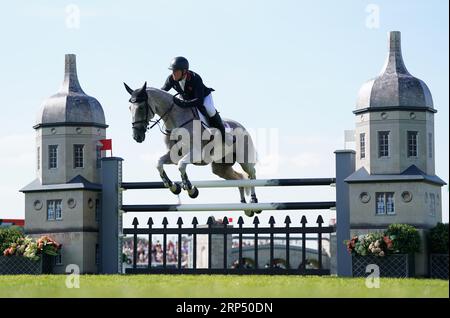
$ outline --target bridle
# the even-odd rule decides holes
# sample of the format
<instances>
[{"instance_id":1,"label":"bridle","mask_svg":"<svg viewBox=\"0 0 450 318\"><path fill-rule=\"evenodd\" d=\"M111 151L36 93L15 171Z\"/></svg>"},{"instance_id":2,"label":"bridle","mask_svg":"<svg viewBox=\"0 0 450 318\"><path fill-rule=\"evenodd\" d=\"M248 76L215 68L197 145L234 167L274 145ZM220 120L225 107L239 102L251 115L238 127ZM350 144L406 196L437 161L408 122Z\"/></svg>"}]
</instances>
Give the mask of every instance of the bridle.
<instances>
[{"instance_id":1,"label":"bridle","mask_svg":"<svg viewBox=\"0 0 450 318\"><path fill-rule=\"evenodd\" d=\"M142 101L132 97L129 101L132 103L137 103L144 102L145 110L145 119L131 123L134 129L136 125L140 124L144 124L145 128L145 132L152 129L157 124L162 134L166 135L166 136L170 135L171 131L164 129L159 125L160 121L164 119L171 112L175 105L174 101L167 111L162 114L159 119L155 120L151 120L149 116L149 109L152 114L152 119L156 114L148 101L148 96ZM197 118L194 111L192 110L193 114L193 118L190 119L180 125L179 128L184 126L192 121ZM150 122L153 124L149 127ZM179 93L175 95L175 97L180 94Z\"/></svg>"},{"instance_id":2,"label":"bridle","mask_svg":"<svg viewBox=\"0 0 450 318\"><path fill-rule=\"evenodd\" d=\"M155 116L155 112L153 110L150 106L146 97L145 100L143 100L145 104L145 119L133 122L132 125L134 129L136 125L141 124L145 124L147 131L147 127L150 120L149 113L149 109L151 112L153 117ZM130 98L129 102L134 103L141 103L142 101L135 98Z\"/></svg>"},{"instance_id":3,"label":"bridle","mask_svg":"<svg viewBox=\"0 0 450 318\"><path fill-rule=\"evenodd\" d=\"M167 111L156 120L151 120L149 114L151 113L152 118L156 115L148 101L148 97L143 100L145 108L145 119L138 121L132 122L132 126L134 129L136 125L140 124L144 124L145 128L145 132L152 129L157 124L160 130L163 134L168 135L166 132L164 132L159 124L161 120L162 120L170 113L173 108L175 104L173 102ZM134 98L130 98L130 102L135 103L143 102ZM150 123L153 123L150 127L149 126Z\"/></svg>"}]
</instances>

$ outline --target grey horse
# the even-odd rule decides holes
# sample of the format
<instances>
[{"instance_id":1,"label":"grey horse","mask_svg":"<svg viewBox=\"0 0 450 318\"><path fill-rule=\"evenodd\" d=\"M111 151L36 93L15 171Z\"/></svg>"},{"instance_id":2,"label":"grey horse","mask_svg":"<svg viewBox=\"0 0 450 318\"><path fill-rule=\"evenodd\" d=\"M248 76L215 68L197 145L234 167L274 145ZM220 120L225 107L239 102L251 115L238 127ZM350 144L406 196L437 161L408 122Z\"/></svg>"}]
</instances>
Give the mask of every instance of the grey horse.
<instances>
[{"instance_id":1,"label":"grey horse","mask_svg":"<svg viewBox=\"0 0 450 318\"><path fill-rule=\"evenodd\" d=\"M138 143L142 143L145 139L146 132L151 128L162 121L166 131L161 130L165 135L165 141L167 152L158 160L157 168L164 184L173 194L179 194L182 188L187 191L190 198L196 198L199 193L198 189L191 184L186 172L187 164L204 165L211 164L212 172L221 178L229 180L249 179L256 179L256 151L251 136L241 124L233 120L224 119L224 124L230 128L235 139L231 146L223 143L220 137L214 138L215 128L208 128L201 124L197 110L192 108L181 108L173 103L174 96L167 92L156 88L147 87L147 82L141 88L134 90L124 83L127 92L131 95L129 108L132 115L132 123L133 137ZM171 181L164 170L165 164L172 164L177 165L181 175L181 184ZM251 203L258 203L254 187L247 188L239 187L240 203L246 203L245 194L251 192ZM234 170L233 165L238 162L247 176ZM245 210L246 216L252 216L262 210ZM152 120L156 115L160 116L158 120Z\"/></svg>"}]
</instances>

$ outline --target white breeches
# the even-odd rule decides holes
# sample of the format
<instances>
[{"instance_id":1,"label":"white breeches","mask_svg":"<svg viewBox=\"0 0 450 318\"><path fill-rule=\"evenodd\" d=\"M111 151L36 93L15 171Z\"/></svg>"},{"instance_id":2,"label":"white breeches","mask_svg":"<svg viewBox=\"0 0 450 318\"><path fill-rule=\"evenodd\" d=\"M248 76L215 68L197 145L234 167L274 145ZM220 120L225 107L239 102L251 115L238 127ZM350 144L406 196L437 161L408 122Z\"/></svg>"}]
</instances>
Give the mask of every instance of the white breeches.
<instances>
[{"instance_id":1,"label":"white breeches","mask_svg":"<svg viewBox=\"0 0 450 318\"><path fill-rule=\"evenodd\" d=\"M212 97L212 93L211 93L205 97L203 103L205 108L207 112L209 117L215 116L216 110L214 106L213 98Z\"/></svg>"}]
</instances>

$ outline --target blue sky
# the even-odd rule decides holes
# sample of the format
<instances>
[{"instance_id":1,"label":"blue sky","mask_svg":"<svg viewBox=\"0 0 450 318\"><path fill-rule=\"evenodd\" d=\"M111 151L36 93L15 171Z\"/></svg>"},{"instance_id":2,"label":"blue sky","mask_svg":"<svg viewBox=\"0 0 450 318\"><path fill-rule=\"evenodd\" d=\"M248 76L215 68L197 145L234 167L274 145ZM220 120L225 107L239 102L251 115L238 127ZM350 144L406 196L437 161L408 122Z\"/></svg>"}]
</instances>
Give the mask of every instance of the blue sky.
<instances>
[{"instance_id":1,"label":"blue sky","mask_svg":"<svg viewBox=\"0 0 450 318\"><path fill-rule=\"evenodd\" d=\"M448 1L164 1L15 1L1 3L0 18L1 57L0 62L0 94L3 105L1 114L0 143L2 150L0 188L0 217L23 217L23 195L16 191L35 178L34 132L32 128L42 100L57 91L63 78L64 53L77 53L78 73L83 90L101 102L109 125L108 136L113 139L114 154L125 158L125 180L154 180L158 178L154 165L157 155L164 150L162 139L157 131L153 131L144 144L137 144L131 139L130 118L127 107L128 96L122 85L123 80L133 87L142 85L145 80L151 86L160 87L168 74L167 66L173 56L183 55L189 58L193 70L201 74L206 84L216 89L214 99L222 116L237 119L247 127L276 129L279 136L279 151L273 155L280 159L280 168L267 170L259 177L326 177L334 175L333 150L343 148L344 130L354 129L354 110L357 93L362 84L379 73L386 57L387 31L401 30L404 61L409 71L429 85L438 112L435 118L436 146L436 173L448 183L448 107L449 103L448 84ZM334 195L328 190L270 190L260 189L261 201L280 200L293 201L304 196L327 200ZM370 14L366 11L371 3L379 8L379 27L370 29L365 22ZM71 28L66 10L70 4L75 4L80 11L79 27ZM190 174L192 179L213 178L208 168L192 167ZM176 198L162 193L147 195L145 200L178 202ZM205 191L196 202L212 200L223 201L223 194ZM448 220L448 186L443 188L444 219ZM228 200L238 200L237 190L225 192ZM142 200L142 194L129 194L129 200ZM174 179L178 179L175 170L168 169ZM182 202L188 202L189 198L181 197Z\"/></svg>"}]
</instances>

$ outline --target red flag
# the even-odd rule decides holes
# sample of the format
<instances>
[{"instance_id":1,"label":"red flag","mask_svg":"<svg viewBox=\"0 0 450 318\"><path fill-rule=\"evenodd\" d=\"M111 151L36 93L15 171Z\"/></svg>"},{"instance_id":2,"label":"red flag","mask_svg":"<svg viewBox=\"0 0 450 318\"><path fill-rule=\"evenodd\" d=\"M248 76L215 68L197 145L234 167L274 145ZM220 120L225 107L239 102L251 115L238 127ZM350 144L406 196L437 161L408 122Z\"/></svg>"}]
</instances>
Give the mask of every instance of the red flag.
<instances>
[{"instance_id":1,"label":"red flag","mask_svg":"<svg viewBox=\"0 0 450 318\"><path fill-rule=\"evenodd\" d=\"M102 150L111 150L112 152L112 139L106 139L102 140L99 140L100 143L101 141L102 147L99 149Z\"/></svg>"}]
</instances>

